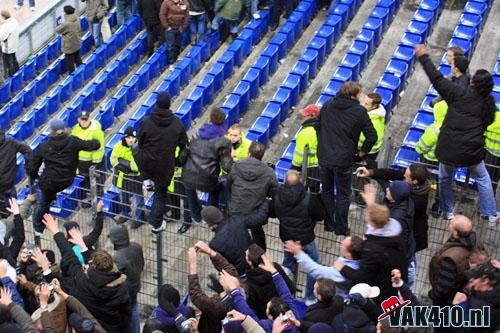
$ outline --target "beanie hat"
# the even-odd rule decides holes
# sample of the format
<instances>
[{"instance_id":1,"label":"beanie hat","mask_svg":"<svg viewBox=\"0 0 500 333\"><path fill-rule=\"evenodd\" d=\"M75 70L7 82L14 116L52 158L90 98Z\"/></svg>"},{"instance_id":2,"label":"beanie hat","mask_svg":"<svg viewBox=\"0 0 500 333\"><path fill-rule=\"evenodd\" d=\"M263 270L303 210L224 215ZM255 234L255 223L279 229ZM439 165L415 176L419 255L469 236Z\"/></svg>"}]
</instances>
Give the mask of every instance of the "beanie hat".
<instances>
[{"instance_id":1,"label":"beanie hat","mask_svg":"<svg viewBox=\"0 0 500 333\"><path fill-rule=\"evenodd\" d=\"M311 116L315 117L319 116L320 112L320 110L317 105L313 104L311 104L300 110L300 114L303 116Z\"/></svg>"},{"instance_id":2,"label":"beanie hat","mask_svg":"<svg viewBox=\"0 0 500 333\"><path fill-rule=\"evenodd\" d=\"M215 225L221 223L224 219L224 217L222 213L217 207L211 206L205 206L201 211L201 217L203 221L210 225Z\"/></svg>"},{"instance_id":3,"label":"beanie hat","mask_svg":"<svg viewBox=\"0 0 500 333\"><path fill-rule=\"evenodd\" d=\"M168 92L162 92L157 95L156 107L164 109L168 109L170 108L171 98Z\"/></svg>"},{"instance_id":4,"label":"beanie hat","mask_svg":"<svg viewBox=\"0 0 500 333\"><path fill-rule=\"evenodd\" d=\"M209 275L210 283L208 286L208 288L212 290L216 293L219 294L223 292L224 290L218 279L217 275L213 273L212 273L210 274Z\"/></svg>"},{"instance_id":5,"label":"beanie hat","mask_svg":"<svg viewBox=\"0 0 500 333\"><path fill-rule=\"evenodd\" d=\"M54 119L50 121L49 126L51 132L54 133L60 130L66 129L65 128L65 124L63 120L59 119Z\"/></svg>"},{"instance_id":6,"label":"beanie hat","mask_svg":"<svg viewBox=\"0 0 500 333\"><path fill-rule=\"evenodd\" d=\"M74 312L69 316L68 321L70 326L78 333L90 333L94 332L94 326L93 321L89 319L84 317L79 314Z\"/></svg>"},{"instance_id":7,"label":"beanie hat","mask_svg":"<svg viewBox=\"0 0 500 333\"><path fill-rule=\"evenodd\" d=\"M70 15L75 13L75 8L69 5L67 5L63 7L64 13Z\"/></svg>"},{"instance_id":8,"label":"beanie hat","mask_svg":"<svg viewBox=\"0 0 500 333\"><path fill-rule=\"evenodd\" d=\"M63 224L64 229L65 227L66 232L67 232L72 229L75 228L80 229L80 227L78 223L73 221L70 221Z\"/></svg>"},{"instance_id":9,"label":"beanie hat","mask_svg":"<svg viewBox=\"0 0 500 333\"><path fill-rule=\"evenodd\" d=\"M168 284L163 284L165 285L161 286L158 292L158 303L161 308L164 309L168 308L168 307L167 303L171 303L176 307L178 307L180 303L180 295L177 289L175 289L172 285Z\"/></svg>"},{"instance_id":10,"label":"beanie hat","mask_svg":"<svg viewBox=\"0 0 500 333\"><path fill-rule=\"evenodd\" d=\"M134 128L135 127L130 126L128 127L127 127L124 133L125 138L126 137L131 137L129 136L136 137L136 132Z\"/></svg>"},{"instance_id":11,"label":"beanie hat","mask_svg":"<svg viewBox=\"0 0 500 333\"><path fill-rule=\"evenodd\" d=\"M410 193L410 188L408 184L406 182L402 181L392 181L389 186L389 188L392 198L396 201L401 201L409 197Z\"/></svg>"},{"instance_id":12,"label":"beanie hat","mask_svg":"<svg viewBox=\"0 0 500 333\"><path fill-rule=\"evenodd\" d=\"M308 333L333 333L333 328L329 325L325 323L318 323L314 324L309 328Z\"/></svg>"}]
</instances>

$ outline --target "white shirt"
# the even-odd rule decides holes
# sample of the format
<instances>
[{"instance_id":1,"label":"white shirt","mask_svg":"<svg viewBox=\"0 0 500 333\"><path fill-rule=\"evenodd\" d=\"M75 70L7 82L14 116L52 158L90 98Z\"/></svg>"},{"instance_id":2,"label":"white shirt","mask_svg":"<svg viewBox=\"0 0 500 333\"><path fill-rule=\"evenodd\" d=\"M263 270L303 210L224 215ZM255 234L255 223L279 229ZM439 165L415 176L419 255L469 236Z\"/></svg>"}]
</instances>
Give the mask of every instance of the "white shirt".
<instances>
[{"instance_id":1,"label":"white shirt","mask_svg":"<svg viewBox=\"0 0 500 333\"><path fill-rule=\"evenodd\" d=\"M19 25L16 19L12 17L6 20L1 24L0 29L0 42L3 53L9 54L16 53L18 48L19 34Z\"/></svg>"}]
</instances>

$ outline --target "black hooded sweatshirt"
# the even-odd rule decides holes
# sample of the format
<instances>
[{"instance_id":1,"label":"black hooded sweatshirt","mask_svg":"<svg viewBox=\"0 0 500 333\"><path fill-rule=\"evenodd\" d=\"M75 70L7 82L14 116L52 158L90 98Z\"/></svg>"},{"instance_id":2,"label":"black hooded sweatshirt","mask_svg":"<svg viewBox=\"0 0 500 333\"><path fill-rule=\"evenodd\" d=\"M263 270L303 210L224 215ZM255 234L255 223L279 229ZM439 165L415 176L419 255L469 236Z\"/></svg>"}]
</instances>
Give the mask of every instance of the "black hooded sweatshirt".
<instances>
[{"instance_id":1,"label":"black hooded sweatshirt","mask_svg":"<svg viewBox=\"0 0 500 333\"><path fill-rule=\"evenodd\" d=\"M16 174L16 167L17 153L21 153L24 155L26 167L31 158L31 151L30 147L25 144L13 139L6 138L4 132L0 130L0 192L13 188Z\"/></svg>"},{"instance_id":2,"label":"black hooded sweatshirt","mask_svg":"<svg viewBox=\"0 0 500 333\"><path fill-rule=\"evenodd\" d=\"M416 247L414 233L414 205L413 201L410 196L405 199L399 200L400 201L390 202L386 199L384 200L386 204L390 211L390 217L396 220L401 224L402 230L401 237L402 235L403 242L406 248L406 257L408 264L415 253Z\"/></svg>"},{"instance_id":3,"label":"black hooded sweatshirt","mask_svg":"<svg viewBox=\"0 0 500 333\"><path fill-rule=\"evenodd\" d=\"M141 172L145 177L153 180L157 186L168 186L173 175L176 163L175 154L177 146L182 151L188 142L188 137L181 121L168 109L155 108L149 117L146 117L142 122L138 137L138 149L134 156Z\"/></svg>"}]
</instances>

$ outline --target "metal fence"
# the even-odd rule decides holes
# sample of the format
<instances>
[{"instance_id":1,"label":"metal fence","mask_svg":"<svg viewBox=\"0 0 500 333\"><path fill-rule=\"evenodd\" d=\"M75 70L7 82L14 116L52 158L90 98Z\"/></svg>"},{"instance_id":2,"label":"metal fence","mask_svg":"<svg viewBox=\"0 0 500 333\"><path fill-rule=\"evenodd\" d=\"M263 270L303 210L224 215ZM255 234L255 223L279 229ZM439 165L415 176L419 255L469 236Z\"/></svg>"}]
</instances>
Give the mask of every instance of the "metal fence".
<instances>
[{"instance_id":1,"label":"metal fence","mask_svg":"<svg viewBox=\"0 0 500 333\"><path fill-rule=\"evenodd\" d=\"M206 225L196 223L184 234L177 233L186 210L181 201L180 207L169 206L169 215L164 217L168 222L166 230L157 235L152 234L146 221L140 221L143 225L136 229L129 228L130 239L144 247L145 267L142 277L142 288L139 294L139 303L147 315L150 307L157 305L156 295L158 287L165 283L169 283L177 287L181 293L187 292L187 279L189 268L186 251L199 240L209 242L214 234ZM59 220L71 220L79 223L85 235L93 228L93 213L97 198L97 194L111 189L111 193L117 190L112 187L113 173L97 171L91 175L90 193L93 200L91 208L81 208L88 203L84 198L85 187L76 187L66 194L66 199L73 202L73 207L57 214L68 216ZM432 255L449 236L447 222L441 218L429 216L429 247L417 254L417 273L416 294L425 300L429 288L427 268ZM457 186L455 194L464 200L465 214L473 220L475 229L492 257L499 258L500 231L488 227L487 222L482 221L478 215L477 193L473 188L463 189ZM322 223L318 223L315 229L321 264L331 265L340 254L340 243L344 237L325 231ZM283 244L279 237L279 222L275 219L269 219L268 224L264 226L267 244L267 251L275 262L281 263L283 259ZM117 207L124 205L131 208L129 203L121 203L119 197L111 197L104 194L106 203L104 229L98 245L113 254L113 247L107 237L110 229L115 223L112 217ZM364 206L354 203L350 206L349 219L349 227L353 235L363 236L366 228L364 220ZM206 287L208 274L215 271L207 257L198 254L198 270L202 286ZM299 268L296 280L299 291L295 297L302 298L305 290L306 274ZM53 240L46 231L40 238L41 247L56 250ZM27 227L27 241L34 240L32 226ZM180 209L181 219L172 217L173 209ZM181 194L169 193L174 198L183 199ZM431 205L434 200L435 191L433 190L429 199ZM361 187L354 185L353 191L358 192ZM145 201L148 206L150 198L146 195Z\"/></svg>"}]
</instances>

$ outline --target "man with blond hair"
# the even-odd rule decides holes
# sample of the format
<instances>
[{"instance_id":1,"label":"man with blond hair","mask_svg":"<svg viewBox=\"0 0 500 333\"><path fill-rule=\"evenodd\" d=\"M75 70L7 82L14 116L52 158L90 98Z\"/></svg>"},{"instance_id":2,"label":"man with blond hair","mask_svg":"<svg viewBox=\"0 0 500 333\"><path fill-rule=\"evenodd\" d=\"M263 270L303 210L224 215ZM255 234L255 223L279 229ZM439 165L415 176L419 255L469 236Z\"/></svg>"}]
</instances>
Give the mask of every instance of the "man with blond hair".
<instances>
[{"instance_id":1,"label":"man with blond hair","mask_svg":"<svg viewBox=\"0 0 500 333\"><path fill-rule=\"evenodd\" d=\"M228 130L227 136L231 143L232 147L231 156L235 162L248 157L251 141L245 137L240 124L233 124Z\"/></svg>"}]
</instances>

